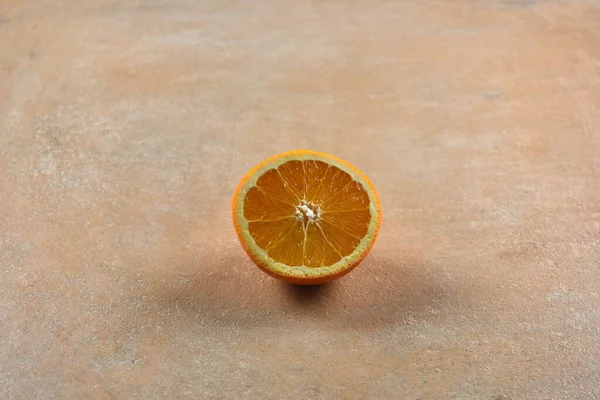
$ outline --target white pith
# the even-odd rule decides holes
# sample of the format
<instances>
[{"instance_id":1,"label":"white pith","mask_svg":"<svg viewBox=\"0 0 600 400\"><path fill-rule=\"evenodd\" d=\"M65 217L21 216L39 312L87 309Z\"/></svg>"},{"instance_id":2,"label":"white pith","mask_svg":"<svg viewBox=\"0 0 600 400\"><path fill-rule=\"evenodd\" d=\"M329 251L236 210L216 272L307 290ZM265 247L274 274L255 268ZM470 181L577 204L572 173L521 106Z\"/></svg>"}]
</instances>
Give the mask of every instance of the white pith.
<instances>
[{"instance_id":1,"label":"white pith","mask_svg":"<svg viewBox=\"0 0 600 400\"><path fill-rule=\"evenodd\" d=\"M298 220L308 222L318 222L320 218L321 210L320 206L313 203L305 200L301 200L300 204L296 206L296 210L295 214Z\"/></svg>"}]
</instances>

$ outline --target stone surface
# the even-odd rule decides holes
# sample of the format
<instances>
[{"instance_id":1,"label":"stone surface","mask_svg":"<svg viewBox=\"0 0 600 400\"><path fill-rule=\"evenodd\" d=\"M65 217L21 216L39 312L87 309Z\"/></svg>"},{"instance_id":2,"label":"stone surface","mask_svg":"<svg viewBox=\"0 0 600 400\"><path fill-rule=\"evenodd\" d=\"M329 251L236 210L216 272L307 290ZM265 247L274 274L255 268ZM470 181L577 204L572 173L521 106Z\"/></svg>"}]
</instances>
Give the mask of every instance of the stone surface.
<instances>
[{"instance_id":1,"label":"stone surface","mask_svg":"<svg viewBox=\"0 0 600 400\"><path fill-rule=\"evenodd\" d=\"M600 3L592 0L534 1L283 1L107 0L1 0L0 15L0 398L5 399L243 399L600 399ZM357 165L374 181L382 199L384 219L380 238L366 261L350 275L322 288L294 288L276 281L254 267L237 244L230 217L230 198L239 179L252 166L271 154L295 148L309 148L332 153Z\"/></svg>"}]
</instances>

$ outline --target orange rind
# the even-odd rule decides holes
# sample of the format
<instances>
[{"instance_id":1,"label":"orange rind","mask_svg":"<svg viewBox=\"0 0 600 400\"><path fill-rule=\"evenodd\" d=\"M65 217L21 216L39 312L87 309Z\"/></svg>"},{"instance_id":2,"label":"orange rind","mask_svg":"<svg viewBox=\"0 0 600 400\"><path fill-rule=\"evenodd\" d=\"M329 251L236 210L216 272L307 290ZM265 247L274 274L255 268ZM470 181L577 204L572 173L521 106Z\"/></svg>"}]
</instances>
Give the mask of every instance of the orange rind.
<instances>
[{"instance_id":1,"label":"orange rind","mask_svg":"<svg viewBox=\"0 0 600 400\"><path fill-rule=\"evenodd\" d=\"M320 284L341 277L357 266L369 252L377 237L381 224L381 205L375 188L365 175L349 163L331 155L309 150L295 150L271 157L250 170L239 183L232 200L232 214L234 226L241 244L252 261L266 273L293 284Z\"/></svg>"}]
</instances>

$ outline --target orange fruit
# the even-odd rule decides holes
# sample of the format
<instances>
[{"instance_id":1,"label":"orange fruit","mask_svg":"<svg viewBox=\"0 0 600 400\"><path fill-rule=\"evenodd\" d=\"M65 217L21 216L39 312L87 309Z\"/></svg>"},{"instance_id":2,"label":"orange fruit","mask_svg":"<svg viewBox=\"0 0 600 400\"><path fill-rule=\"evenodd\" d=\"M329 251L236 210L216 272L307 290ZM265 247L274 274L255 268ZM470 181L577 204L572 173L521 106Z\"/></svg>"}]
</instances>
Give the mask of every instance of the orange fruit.
<instances>
[{"instance_id":1,"label":"orange fruit","mask_svg":"<svg viewBox=\"0 0 600 400\"><path fill-rule=\"evenodd\" d=\"M296 150L277 155L264 161L249 171L239 184L234 194L232 204L233 222L240 241L246 252L259 268L275 277L294 284L319 284L341 277L356 267L369 252L378 234L381 222L381 206L376 190L366 176L347 162L327 154L305 150Z\"/></svg>"}]
</instances>

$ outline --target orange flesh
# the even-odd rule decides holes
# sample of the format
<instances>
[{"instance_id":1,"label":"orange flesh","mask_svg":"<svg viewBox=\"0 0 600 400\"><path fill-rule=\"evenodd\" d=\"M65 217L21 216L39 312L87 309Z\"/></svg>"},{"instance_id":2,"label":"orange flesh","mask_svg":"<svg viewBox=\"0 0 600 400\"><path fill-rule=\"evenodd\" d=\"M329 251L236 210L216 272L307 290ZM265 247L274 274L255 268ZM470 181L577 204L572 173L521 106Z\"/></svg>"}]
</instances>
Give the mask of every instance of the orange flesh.
<instances>
[{"instance_id":1,"label":"orange flesh","mask_svg":"<svg viewBox=\"0 0 600 400\"><path fill-rule=\"evenodd\" d=\"M266 251L269 256L276 261L289 266L304 266L313 268L332 265L355 250L360 241L367 233L371 217L369 196L360 183L352 179L349 174L334 166L317 160L298 161L294 159L264 173L257 181L255 186L249 189L244 200L244 216L249 223L248 228L257 245Z\"/></svg>"}]
</instances>

